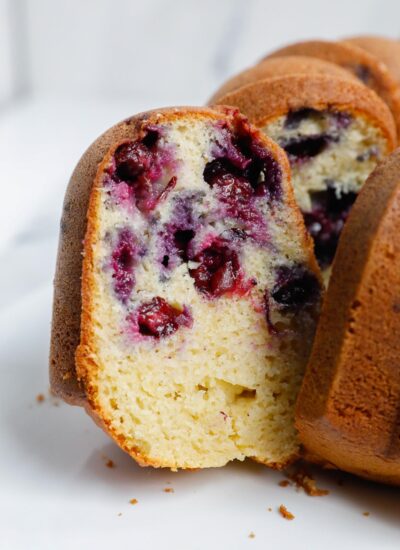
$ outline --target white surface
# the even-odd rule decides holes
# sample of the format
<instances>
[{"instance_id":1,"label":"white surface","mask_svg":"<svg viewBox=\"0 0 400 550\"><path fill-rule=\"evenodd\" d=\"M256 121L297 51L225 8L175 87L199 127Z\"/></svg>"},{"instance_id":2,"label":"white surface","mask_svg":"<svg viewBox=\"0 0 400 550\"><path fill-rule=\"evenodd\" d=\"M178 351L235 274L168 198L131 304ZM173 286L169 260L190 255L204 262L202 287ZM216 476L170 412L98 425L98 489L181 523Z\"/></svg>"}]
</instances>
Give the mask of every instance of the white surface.
<instances>
[{"instance_id":1,"label":"white surface","mask_svg":"<svg viewBox=\"0 0 400 550\"><path fill-rule=\"evenodd\" d=\"M317 473L318 485L332 490L328 497L313 498L278 485L281 475L253 463L235 464L219 470L174 473L140 468L108 439L81 410L60 404L57 408L49 397L42 405L34 400L38 393L48 393L47 363L51 300L51 280L54 267L59 213L66 181L83 149L103 130L117 120L148 106L145 101L117 102L62 102L58 100L21 104L0 119L0 167L2 181L0 271L0 548L6 550L99 550L115 548L190 550L244 549L313 550L329 549L396 550L400 547L400 490L380 486L345 477L345 486L337 487L335 474ZM276 508L282 503L296 515L291 523L280 517ZM107 459L116 461L114 470L104 466ZM172 482L173 494L164 493L168 481ZM131 497L140 500L134 507L128 503ZM251 531L255 533L254 540L247 537ZM370 517L363 516L362 511L370 511Z\"/></svg>"},{"instance_id":2,"label":"white surface","mask_svg":"<svg viewBox=\"0 0 400 550\"><path fill-rule=\"evenodd\" d=\"M113 548L184 550L259 549L298 550L343 549L382 550L399 548L399 491L344 476L344 487L336 484L337 474L317 473L318 485L332 490L326 497L309 497L290 488L278 487L282 475L250 462L233 464L223 469L180 473L140 468L108 439L80 409L61 404L57 408L49 397L40 405L34 399L39 392L46 393L48 336L51 289L46 284L2 311L0 317L0 333L4 344L0 352L0 430L1 434L0 473L0 547L5 550L109 550ZM284 520L276 511L282 502L296 516L293 521ZM109 469L104 465L109 458L115 462L115 468ZM171 486L175 491L172 495L162 490ZM132 497L139 500L133 507L129 502ZM371 512L369 517L362 516L364 511ZM254 532L255 538L249 539L250 532Z\"/></svg>"}]
</instances>

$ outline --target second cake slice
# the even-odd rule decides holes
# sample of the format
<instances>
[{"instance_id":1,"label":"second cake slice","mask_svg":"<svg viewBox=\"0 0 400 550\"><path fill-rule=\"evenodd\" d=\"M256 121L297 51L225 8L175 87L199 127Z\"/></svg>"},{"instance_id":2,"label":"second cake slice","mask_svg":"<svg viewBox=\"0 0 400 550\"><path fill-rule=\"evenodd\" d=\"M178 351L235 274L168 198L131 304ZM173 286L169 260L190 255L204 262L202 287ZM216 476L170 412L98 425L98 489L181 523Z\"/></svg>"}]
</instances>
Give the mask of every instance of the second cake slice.
<instances>
[{"instance_id":1,"label":"second cake slice","mask_svg":"<svg viewBox=\"0 0 400 550\"><path fill-rule=\"evenodd\" d=\"M331 76L294 74L286 76L266 79L249 84L218 98L217 103L236 106L255 124L285 149L291 165L294 190L297 201L303 213L306 225L314 240L316 256L327 279L343 225L360 189L378 161L391 152L396 144L396 134L394 122L389 110L376 94L361 84Z\"/></svg>"}]
</instances>

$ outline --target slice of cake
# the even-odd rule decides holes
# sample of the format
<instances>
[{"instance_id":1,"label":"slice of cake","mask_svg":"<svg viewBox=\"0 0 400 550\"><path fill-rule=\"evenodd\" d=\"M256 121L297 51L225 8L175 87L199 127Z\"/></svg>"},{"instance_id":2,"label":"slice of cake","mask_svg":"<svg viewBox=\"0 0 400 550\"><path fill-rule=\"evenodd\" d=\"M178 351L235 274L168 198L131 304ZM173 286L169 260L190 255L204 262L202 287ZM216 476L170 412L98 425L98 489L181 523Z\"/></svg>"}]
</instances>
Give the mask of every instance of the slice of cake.
<instances>
[{"instance_id":1,"label":"slice of cake","mask_svg":"<svg viewBox=\"0 0 400 550\"><path fill-rule=\"evenodd\" d=\"M331 280L324 302L312 354L299 398L297 409L297 425L307 452L341 469L372 479L400 485L400 209L400 150L397 150L375 169L364 186L345 226L333 267Z\"/></svg>"},{"instance_id":2,"label":"slice of cake","mask_svg":"<svg viewBox=\"0 0 400 550\"><path fill-rule=\"evenodd\" d=\"M236 106L257 126L284 148L290 161L295 195L304 216L306 225L315 242L315 254L327 278L336 249L341 230L357 194L378 161L394 149L396 142L396 135L394 121L388 108L375 93L357 82L326 75L290 75L258 81L244 86L218 99L217 103Z\"/></svg>"},{"instance_id":3,"label":"slice of cake","mask_svg":"<svg viewBox=\"0 0 400 550\"><path fill-rule=\"evenodd\" d=\"M55 286L51 360L51 381L54 392L72 402L77 398L122 448L142 464L175 468L219 467L231 460L251 457L270 466L281 467L293 459L299 450L294 422L294 406L311 345L320 301L320 277L311 244L292 194L287 157L277 145L250 126L237 111L183 108L154 111L125 121L102 136L85 154L74 174L66 197ZM85 231L83 269L81 265L81 239ZM80 299L80 273L82 277L82 311Z\"/></svg>"},{"instance_id":4,"label":"slice of cake","mask_svg":"<svg viewBox=\"0 0 400 550\"><path fill-rule=\"evenodd\" d=\"M279 49L266 57L277 57L297 55L313 57L337 64L351 73L367 86L376 92L389 107L396 123L398 135L400 132L400 92L396 80L389 71L387 66L381 62L379 58L358 45L347 41L340 42L317 40L312 40L308 41L295 43Z\"/></svg>"}]
</instances>

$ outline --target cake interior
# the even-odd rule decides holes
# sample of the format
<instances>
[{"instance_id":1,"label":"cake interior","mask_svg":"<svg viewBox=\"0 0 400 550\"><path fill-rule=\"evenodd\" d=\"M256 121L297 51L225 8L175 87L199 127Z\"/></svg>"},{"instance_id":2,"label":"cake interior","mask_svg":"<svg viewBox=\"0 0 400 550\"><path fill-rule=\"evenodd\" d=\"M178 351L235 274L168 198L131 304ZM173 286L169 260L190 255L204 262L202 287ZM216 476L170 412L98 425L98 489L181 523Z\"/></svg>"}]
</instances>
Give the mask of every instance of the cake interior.
<instances>
[{"instance_id":1,"label":"cake interior","mask_svg":"<svg viewBox=\"0 0 400 550\"><path fill-rule=\"evenodd\" d=\"M124 448L151 464L179 468L195 468L225 465L229 460L251 457L268 464L282 465L297 452L298 442L294 424L294 405L309 352L320 294L320 283L310 268L297 222L286 202L288 181L272 153L264 148L242 120L234 124L206 117L181 116L145 128L142 139L120 143L115 148L96 183L96 233L86 245L92 252L90 311L91 344L78 352L78 372L83 376L92 406Z\"/></svg>"},{"instance_id":2,"label":"cake interior","mask_svg":"<svg viewBox=\"0 0 400 550\"><path fill-rule=\"evenodd\" d=\"M303 213L306 225L314 240L316 255L322 269L329 271L336 249L341 230L360 189L378 161L387 154L387 143L382 131L362 115L338 110L328 109L319 111L311 108L305 108L274 119L263 128L264 132L282 146L288 155L291 166L294 189L297 201Z\"/></svg>"}]
</instances>

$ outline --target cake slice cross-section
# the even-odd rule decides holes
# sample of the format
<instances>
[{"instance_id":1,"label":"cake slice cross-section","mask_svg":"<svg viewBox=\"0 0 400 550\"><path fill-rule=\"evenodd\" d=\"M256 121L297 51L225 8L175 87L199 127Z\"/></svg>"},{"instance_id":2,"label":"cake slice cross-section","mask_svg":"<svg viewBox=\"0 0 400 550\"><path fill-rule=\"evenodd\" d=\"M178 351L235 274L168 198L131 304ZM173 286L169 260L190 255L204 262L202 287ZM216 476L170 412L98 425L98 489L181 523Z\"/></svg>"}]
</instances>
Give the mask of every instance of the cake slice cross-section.
<instances>
[{"instance_id":1,"label":"cake slice cross-section","mask_svg":"<svg viewBox=\"0 0 400 550\"><path fill-rule=\"evenodd\" d=\"M85 157L74 176L67 196L68 216L74 217L71 196L85 188L89 196L83 252L81 303L66 306L62 282L68 275L71 263L80 261L78 257L71 258L62 234L55 290L51 368L53 390L73 401L70 378L64 382L62 374L69 368L81 393L81 403L125 451L142 464L176 469L221 466L234 459L250 457L274 467L282 467L297 456L299 446L294 423L294 406L311 346L320 300L321 282L310 239L291 191L289 166L284 151L248 123L236 110L179 108L156 111L130 119L111 132L111 139L102 137L88 152L101 162L94 177ZM81 328L74 348L63 331L61 313L67 306Z\"/></svg>"}]
</instances>

